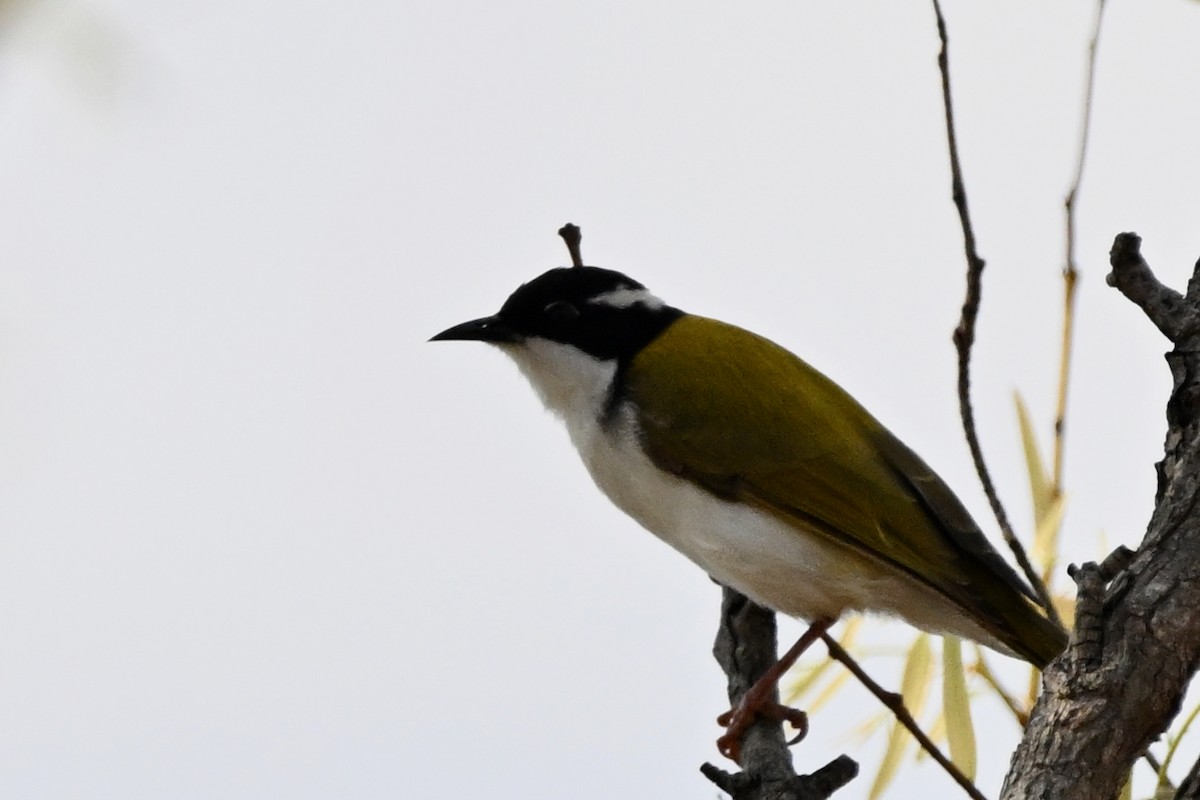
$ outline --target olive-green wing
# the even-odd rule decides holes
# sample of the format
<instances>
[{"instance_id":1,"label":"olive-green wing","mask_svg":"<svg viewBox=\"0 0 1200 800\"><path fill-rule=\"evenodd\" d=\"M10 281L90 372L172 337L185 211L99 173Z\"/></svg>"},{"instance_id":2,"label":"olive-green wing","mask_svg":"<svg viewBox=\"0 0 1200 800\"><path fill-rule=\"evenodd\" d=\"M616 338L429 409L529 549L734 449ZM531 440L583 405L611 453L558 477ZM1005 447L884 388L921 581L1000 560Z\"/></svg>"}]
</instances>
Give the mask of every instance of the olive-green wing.
<instances>
[{"instance_id":1,"label":"olive-green wing","mask_svg":"<svg viewBox=\"0 0 1200 800\"><path fill-rule=\"evenodd\" d=\"M657 464L730 499L753 503L769 511L792 519L935 589L980 620L1002 640L1024 655L1030 617L1040 620L1023 599L1030 591L987 541L957 498L927 465L832 381L783 348L744 330L709 319L685 315L640 353L627 373L625 390L638 409L644 444Z\"/></svg>"}]
</instances>

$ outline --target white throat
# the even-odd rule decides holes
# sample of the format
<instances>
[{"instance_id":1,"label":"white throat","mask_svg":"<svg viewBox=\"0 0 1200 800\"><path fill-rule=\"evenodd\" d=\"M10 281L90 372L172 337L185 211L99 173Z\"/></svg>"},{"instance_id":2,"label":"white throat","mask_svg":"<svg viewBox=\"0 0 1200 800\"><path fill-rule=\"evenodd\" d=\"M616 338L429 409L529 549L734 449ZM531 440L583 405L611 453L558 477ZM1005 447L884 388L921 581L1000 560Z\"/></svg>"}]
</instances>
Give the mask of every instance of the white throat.
<instances>
[{"instance_id":1,"label":"white throat","mask_svg":"<svg viewBox=\"0 0 1200 800\"><path fill-rule=\"evenodd\" d=\"M616 360L601 360L572 346L537 337L531 337L519 344L505 344L499 345L515 362L532 385L546 407L567 422L574 439L576 425L584 420L598 421L608 399L617 367Z\"/></svg>"}]
</instances>

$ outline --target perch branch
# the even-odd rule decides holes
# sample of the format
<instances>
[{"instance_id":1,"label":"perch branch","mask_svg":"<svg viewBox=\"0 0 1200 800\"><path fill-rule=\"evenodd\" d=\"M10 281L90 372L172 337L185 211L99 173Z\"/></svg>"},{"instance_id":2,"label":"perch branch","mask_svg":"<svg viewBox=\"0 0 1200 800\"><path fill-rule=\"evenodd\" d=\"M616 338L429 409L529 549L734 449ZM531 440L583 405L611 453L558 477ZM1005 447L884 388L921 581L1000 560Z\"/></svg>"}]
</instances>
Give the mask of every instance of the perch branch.
<instances>
[{"instance_id":1,"label":"perch branch","mask_svg":"<svg viewBox=\"0 0 1200 800\"><path fill-rule=\"evenodd\" d=\"M808 776L797 776L794 770L781 722L760 717L743 737L740 750L741 773L731 774L711 764L702 764L701 773L735 800L823 800L857 775L857 763L843 755ZM723 587L720 625L712 653L727 676L729 701L735 707L740 699L774 663L776 658L776 630L775 615L734 590Z\"/></svg>"}]
</instances>

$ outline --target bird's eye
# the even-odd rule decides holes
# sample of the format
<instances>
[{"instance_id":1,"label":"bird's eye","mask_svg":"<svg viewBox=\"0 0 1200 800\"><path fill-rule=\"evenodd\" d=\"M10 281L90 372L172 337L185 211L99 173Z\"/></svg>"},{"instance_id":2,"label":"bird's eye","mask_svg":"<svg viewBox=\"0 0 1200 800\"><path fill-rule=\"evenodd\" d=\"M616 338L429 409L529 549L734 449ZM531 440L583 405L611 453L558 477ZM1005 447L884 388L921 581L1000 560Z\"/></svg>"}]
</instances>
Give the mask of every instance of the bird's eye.
<instances>
[{"instance_id":1,"label":"bird's eye","mask_svg":"<svg viewBox=\"0 0 1200 800\"><path fill-rule=\"evenodd\" d=\"M544 313L548 319L557 323L564 324L572 322L581 315L577 307L570 303L565 301L555 301L547 305L544 309Z\"/></svg>"}]
</instances>

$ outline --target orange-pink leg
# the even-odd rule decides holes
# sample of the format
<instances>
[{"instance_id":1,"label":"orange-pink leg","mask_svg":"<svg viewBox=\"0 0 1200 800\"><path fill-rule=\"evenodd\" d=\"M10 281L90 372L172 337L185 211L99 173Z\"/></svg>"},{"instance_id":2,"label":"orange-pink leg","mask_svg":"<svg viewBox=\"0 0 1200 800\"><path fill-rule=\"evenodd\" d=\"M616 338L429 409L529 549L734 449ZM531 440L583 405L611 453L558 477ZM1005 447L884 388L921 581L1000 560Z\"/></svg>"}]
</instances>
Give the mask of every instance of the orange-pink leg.
<instances>
[{"instance_id":1,"label":"orange-pink leg","mask_svg":"<svg viewBox=\"0 0 1200 800\"><path fill-rule=\"evenodd\" d=\"M735 707L719 716L717 722L727 728L726 733L717 740L717 746L721 754L736 762L740 761L741 739L759 717L787 722L800 732L790 743L794 743L803 738L807 731L807 717L804 712L781 704L775 699L778 682L810 645L822 636L833 623L833 619L821 619L813 622L793 646L746 691Z\"/></svg>"}]
</instances>

